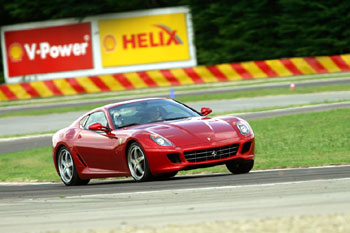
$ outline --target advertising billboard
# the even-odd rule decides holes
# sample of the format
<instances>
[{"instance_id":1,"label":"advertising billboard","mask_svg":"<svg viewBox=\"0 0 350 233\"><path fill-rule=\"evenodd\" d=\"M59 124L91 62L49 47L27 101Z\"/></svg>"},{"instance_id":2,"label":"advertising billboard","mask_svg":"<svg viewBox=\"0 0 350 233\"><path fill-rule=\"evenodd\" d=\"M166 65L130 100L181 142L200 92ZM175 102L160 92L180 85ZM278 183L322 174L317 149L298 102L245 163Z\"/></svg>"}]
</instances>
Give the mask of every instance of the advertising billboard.
<instances>
[{"instance_id":1,"label":"advertising billboard","mask_svg":"<svg viewBox=\"0 0 350 233\"><path fill-rule=\"evenodd\" d=\"M193 40L191 17L187 7L165 8L87 17L81 20L75 19L66 19L6 26L1 28L1 42L5 79L7 83L13 83L42 80L86 76L164 69L188 67L197 65Z\"/></svg>"},{"instance_id":2,"label":"advertising billboard","mask_svg":"<svg viewBox=\"0 0 350 233\"><path fill-rule=\"evenodd\" d=\"M176 14L165 14L161 15L113 19L103 20L99 21L100 41L102 64L103 67L123 66L145 64L178 61L186 61L190 59L185 13L178 13Z\"/></svg>"},{"instance_id":3,"label":"advertising billboard","mask_svg":"<svg viewBox=\"0 0 350 233\"><path fill-rule=\"evenodd\" d=\"M8 67L8 76L11 77L35 74L52 73L56 72L69 71L93 68L93 62L91 36L91 28L90 23L81 23L79 24L74 24L41 28L29 29L23 30L7 31L4 33L5 43L6 59Z\"/></svg>"}]
</instances>

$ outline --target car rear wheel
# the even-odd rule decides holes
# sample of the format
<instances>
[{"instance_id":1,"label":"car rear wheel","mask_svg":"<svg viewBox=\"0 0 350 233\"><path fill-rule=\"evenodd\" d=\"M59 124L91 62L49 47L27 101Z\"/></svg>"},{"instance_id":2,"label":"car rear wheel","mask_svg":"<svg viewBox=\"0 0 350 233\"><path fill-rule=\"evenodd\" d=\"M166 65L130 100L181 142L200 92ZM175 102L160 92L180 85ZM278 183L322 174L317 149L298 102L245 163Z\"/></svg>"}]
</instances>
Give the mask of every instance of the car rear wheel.
<instances>
[{"instance_id":1,"label":"car rear wheel","mask_svg":"<svg viewBox=\"0 0 350 233\"><path fill-rule=\"evenodd\" d=\"M254 164L254 160L234 160L232 161L228 161L230 162L226 163L226 166L229 171L234 174L238 174L249 173L252 168L253 168Z\"/></svg>"},{"instance_id":2,"label":"car rear wheel","mask_svg":"<svg viewBox=\"0 0 350 233\"><path fill-rule=\"evenodd\" d=\"M79 185L86 185L90 180L88 179L84 180L79 177L75 167L74 161L70 152L66 147L62 147L58 152L57 163L60 177L64 184L68 186Z\"/></svg>"},{"instance_id":3,"label":"car rear wheel","mask_svg":"<svg viewBox=\"0 0 350 233\"><path fill-rule=\"evenodd\" d=\"M131 175L136 181L147 181L152 179L153 177L150 171L147 159L145 154L142 148L137 142L133 142L128 149L127 157L128 165Z\"/></svg>"}]
</instances>

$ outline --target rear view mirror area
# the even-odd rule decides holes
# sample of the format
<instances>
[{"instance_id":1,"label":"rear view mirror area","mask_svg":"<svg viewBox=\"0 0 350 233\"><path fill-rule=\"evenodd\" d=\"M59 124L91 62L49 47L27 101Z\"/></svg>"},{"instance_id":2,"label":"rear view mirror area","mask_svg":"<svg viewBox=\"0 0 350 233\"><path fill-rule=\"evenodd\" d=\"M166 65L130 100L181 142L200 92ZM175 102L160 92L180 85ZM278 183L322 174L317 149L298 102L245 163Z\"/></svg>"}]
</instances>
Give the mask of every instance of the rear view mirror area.
<instances>
[{"instance_id":1,"label":"rear view mirror area","mask_svg":"<svg viewBox=\"0 0 350 233\"><path fill-rule=\"evenodd\" d=\"M204 107L202 108L201 109L201 114L203 114L205 116L211 113L212 111L212 109L210 108Z\"/></svg>"}]
</instances>

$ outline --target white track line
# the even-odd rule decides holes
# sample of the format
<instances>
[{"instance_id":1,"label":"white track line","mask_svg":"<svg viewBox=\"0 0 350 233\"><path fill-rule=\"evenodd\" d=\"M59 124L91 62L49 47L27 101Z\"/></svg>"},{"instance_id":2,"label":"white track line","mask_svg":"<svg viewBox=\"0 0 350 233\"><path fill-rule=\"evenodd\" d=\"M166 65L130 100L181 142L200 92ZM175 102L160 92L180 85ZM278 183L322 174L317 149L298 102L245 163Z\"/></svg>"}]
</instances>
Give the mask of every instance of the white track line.
<instances>
[{"instance_id":1,"label":"white track line","mask_svg":"<svg viewBox=\"0 0 350 233\"><path fill-rule=\"evenodd\" d=\"M334 181L350 181L350 178L338 178L334 179L322 179L303 181L280 182L263 184L259 184L237 185L226 186L212 187L196 188L180 189L169 189L165 190L147 191L132 192L104 194L94 194L88 195L72 196L64 197L68 199L95 198L99 198L104 197L106 198L111 197L115 197L129 195L143 195L148 194L171 193L185 193L189 192L212 191L219 190L234 189L252 187L266 187L279 185L283 185L302 184L315 182Z\"/></svg>"}]
</instances>

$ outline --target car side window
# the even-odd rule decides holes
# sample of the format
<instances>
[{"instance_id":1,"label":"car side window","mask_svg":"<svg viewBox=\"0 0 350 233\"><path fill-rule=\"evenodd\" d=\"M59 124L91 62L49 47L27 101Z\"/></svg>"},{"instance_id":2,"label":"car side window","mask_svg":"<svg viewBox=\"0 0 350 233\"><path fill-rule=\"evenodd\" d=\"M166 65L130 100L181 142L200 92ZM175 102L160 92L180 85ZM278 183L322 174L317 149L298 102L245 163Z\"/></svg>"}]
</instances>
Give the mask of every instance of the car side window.
<instances>
[{"instance_id":1,"label":"car side window","mask_svg":"<svg viewBox=\"0 0 350 233\"><path fill-rule=\"evenodd\" d=\"M87 129L89 128L89 126L95 123L99 123L103 126L109 127L108 126L108 124L107 119L104 113L105 112L99 111L97 112L95 112L89 115L89 117L86 122L84 128Z\"/></svg>"},{"instance_id":2,"label":"car side window","mask_svg":"<svg viewBox=\"0 0 350 233\"><path fill-rule=\"evenodd\" d=\"M86 116L82 118L79 123L80 127L80 128L84 128L86 122L89 116Z\"/></svg>"}]
</instances>

